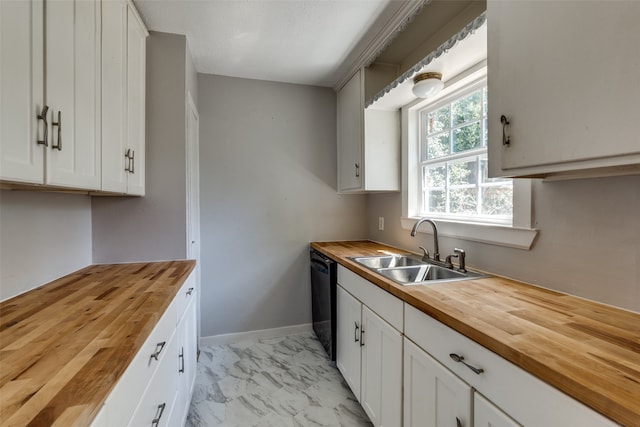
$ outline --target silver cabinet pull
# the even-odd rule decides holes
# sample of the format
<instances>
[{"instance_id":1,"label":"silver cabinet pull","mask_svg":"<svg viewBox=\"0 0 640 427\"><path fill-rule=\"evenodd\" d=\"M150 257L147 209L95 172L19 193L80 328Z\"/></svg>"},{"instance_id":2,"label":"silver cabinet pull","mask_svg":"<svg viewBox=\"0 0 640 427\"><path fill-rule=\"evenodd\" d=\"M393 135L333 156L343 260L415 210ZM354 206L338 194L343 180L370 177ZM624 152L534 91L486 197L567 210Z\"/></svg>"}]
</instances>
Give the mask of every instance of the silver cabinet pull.
<instances>
[{"instance_id":1,"label":"silver cabinet pull","mask_svg":"<svg viewBox=\"0 0 640 427\"><path fill-rule=\"evenodd\" d=\"M359 340L359 332L358 334L359 328L359 324L358 326L357 322L354 322L355 326L354 333L354 342L358 342Z\"/></svg>"},{"instance_id":2,"label":"silver cabinet pull","mask_svg":"<svg viewBox=\"0 0 640 427\"><path fill-rule=\"evenodd\" d=\"M192 294L194 290L194 289L195 288L191 287L187 290L186 295L191 296L189 295L193 295Z\"/></svg>"},{"instance_id":3,"label":"silver cabinet pull","mask_svg":"<svg viewBox=\"0 0 640 427\"><path fill-rule=\"evenodd\" d=\"M360 177L360 167L359 163L355 163L355 175L356 177Z\"/></svg>"},{"instance_id":4,"label":"silver cabinet pull","mask_svg":"<svg viewBox=\"0 0 640 427\"><path fill-rule=\"evenodd\" d=\"M125 169L124 167L125 172L130 172L130 157L129 159L131 149L127 149L124 156L126 160L125 161Z\"/></svg>"},{"instance_id":5,"label":"silver cabinet pull","mask_svg":"<svg viewBox=\"0 0 640 427\"><path fill-rule=\"evenodd\" d=\"M364 327L361 327L360 338L360 346L363 347L365 345L364 340L364 334L365 332Z\"/></svg>"},{"instance_id":6,"label":"silver cabinet pull","mask_svg":"<svg viewBox=\"0 0 640 427\"><path fill-rule=\"evenodd\" d=\"M158 426L159 424L165 408L166 407L166 403L162 403L161 405L158 405L157 409L156 416L152 421L151 426L154 427Z\"/></svg>"},{"instance_id":7,"label":"silver cabinet pull","mask_svg":"<svg viewBox=\"0 0 640 427\"><path fill-rule=\"evenodd\" d=\"M163 342L157 344L156 347L156 348L153 354L151 354L150 359L154 359L157 361L160 354L165 346L166 342L163 341Z\"/></svg>"},{"instance_id":8,"label":"silver cabinet pull","mask_svg":"<svg viewBox=\"0 0 640 427\"><path fill-rule=\"evenodd\" d=\"M133 174L135 174L135 150L131 150L131 155L130 159L131 161L130 172Z\"/></svg>"},{"instance_id":9,"label":"silver cabinet pull","mask_svg":"<svg viewBox=\"0 0 640 427\"><path fill-rule=\"evenodd\" d=\"M465 362L464 361L464 357L454 353L450 353L450 358L456 362L461 363L478 375L482 374L485 370L481 368L477 368Z\"/></svg>"},{"instance_id":10,"label":"silver cabinet pull","mask_svg":"<svg viewBox=\"0 0 640 427\"><path fill-rule=\"evenodd\" d=\"M36 141L38 145L41 145L48 146L48 128L47 113L49 108L46 104L42 109L41 114L37 115L37 119L43 121L44 125L44 129L43 140L38 140Z\"/></svg>"},{"instance_id":11,"label":"silver cabinet pull","mask_svg":"<svg viewBox=\"0 0 640 427\"><path fill-rule=\"evenodd\" d=\"M181 353L179 354L179 358L181 362L181 366L179 370L179 373L184 373L185 371L184 352L184 347L181 347Z\"/></svg>"},{"instance_id":12,"label":"silver cabinet pull","mask_svg":"<svg viewBox=\"0 0 640 427\"><path fill-rule=\"evenodd\" d=\"M56 149L60 151L62 150L61 131L61 112L59 109L58 114L58 122L52 121L52 128L57 126L57 142L56 144L52 144L51 149Z\"/></svg>"},{"instance_id":13,"label":"silver cabinet pull","mask_svg":"<svg viewBox=\"0 0 640 427\"><path fill-rule=\"evenodd\" d=\"M505 115L501 115L501 118L500 118L502 126L502 141L503 145L508 146L510 145L510 136L507 136L506 131L506 126L510 125L510 121L508 119Z\"/></svg>"}]
</instances>

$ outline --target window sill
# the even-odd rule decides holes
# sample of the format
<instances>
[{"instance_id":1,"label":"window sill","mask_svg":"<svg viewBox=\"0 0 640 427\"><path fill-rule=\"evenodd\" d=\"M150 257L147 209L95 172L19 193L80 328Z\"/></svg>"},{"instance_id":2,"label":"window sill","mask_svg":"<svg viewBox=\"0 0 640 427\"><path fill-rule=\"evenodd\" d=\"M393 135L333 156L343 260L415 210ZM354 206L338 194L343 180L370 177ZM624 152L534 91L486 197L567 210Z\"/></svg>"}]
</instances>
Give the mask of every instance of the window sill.
<instances>
[{"instance_id":1,"label":"window sill","mask_svg":"<svg viewBox=\"0 0 640 427\"><path fill-rule=\"evenodd\" d=\"M525 250L530 250L538 233L537 229L513 227L501 225L474 223L449 221L447 220L436 220L438 228L438 235L443 236L489 244ZM401 227L406 230L411 230L414 224L420 218L414 217L409 218L401 217ZM426 226L418 231L431 234L431 228Z\"/></svg>"}]
</instances>

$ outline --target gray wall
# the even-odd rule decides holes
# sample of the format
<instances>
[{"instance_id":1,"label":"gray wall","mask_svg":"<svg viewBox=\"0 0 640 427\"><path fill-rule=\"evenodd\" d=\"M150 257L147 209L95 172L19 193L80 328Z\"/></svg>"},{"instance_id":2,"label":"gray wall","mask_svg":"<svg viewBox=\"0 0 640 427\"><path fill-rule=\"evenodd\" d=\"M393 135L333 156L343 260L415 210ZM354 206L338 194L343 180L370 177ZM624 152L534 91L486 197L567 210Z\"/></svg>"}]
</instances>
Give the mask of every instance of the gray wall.
<instances>
[{"instance_id":1,"label":"gray wall","mask_svg":"<svg viewBox=\"0 0 640 427\"><path fill-rule=\"evenodd\" d=\"M186 255L185 111L185 61L187 57L185 36L164 33L152 32L147 40L147 76L146 177L146 196L142 198L120 197L92 197L93 231L93 262L102 263L184 259Z\"/></svg>"},{"instance_id":2,"label":"gray wall","mask_svg":"<svg viewBox=\"0 0 640 427\"><path fill-rule=\"evenodd\" d=\"M366 196L341 196L336 193L335 94L329 89L199 74L199 80L202 271L202 335L207 336L309 323L311 319L308 250L309 241L322 240L366 238Z\"/></svg>"},{"instance_id":3,"label":"gray wall","mask_svg":"<svg viewBox=\"0 0 640 427\"><path fill-rule=\"evenodd\" d=\"M2 190L0 194L0 301L14 296L91 264L91 214L90 197L85 195L57 194L51 193L8 191Z\"/></svg>"},{"instance_id":4,"label":"gray wall","mask_svg":"<svg viewBox=\"0 0 640 427\"><path fill-rule=\"evenodd\" d=\"M540 232L531 251L526 251L446 238L441 239L441 254L450 254L454 246L460 246L467 250L468 263L472 266L527 282L635 311L640 311L640 176L632 176L556 182L534 181L533 195L535 226ZM369 195L368 225L369 223L369 238L418 252L417 246L426 243L428 249L432 247L431 235L420 234L415 238L409 237L409 230L400 229L401 203L400 194ZM385 216L385 232L377 229L379 216Z\"/></svg>"}]
</instances>

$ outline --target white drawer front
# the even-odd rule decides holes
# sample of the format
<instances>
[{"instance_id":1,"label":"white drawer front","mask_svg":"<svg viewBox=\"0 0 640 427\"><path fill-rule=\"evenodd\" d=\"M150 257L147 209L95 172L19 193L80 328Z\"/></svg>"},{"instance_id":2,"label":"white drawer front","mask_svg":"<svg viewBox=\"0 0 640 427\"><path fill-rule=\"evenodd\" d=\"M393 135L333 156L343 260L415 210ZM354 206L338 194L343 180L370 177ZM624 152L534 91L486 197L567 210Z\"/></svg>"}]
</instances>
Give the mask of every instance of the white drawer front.
<instances>
[{"instance_id":1,"label":"white drawer front","mask_svg":"<svg viewBox=\"0 0 640 427\"><path fill-rule=\"evenodd\" d=\"M176 320L177 324L181 320L188 305L190 301L195 300L196 296L196 273L194 269L184 283L181 288L178 292L175 298L177 305L177 316Z\"/></svg>"},{"instance_id":2,"label":"white drawer front","mask_svg":"<svg viewBox=\"0 0 640 427\"><path fill-rule=\"evenodd\" d=\"M589 427L618 425L610 420L511 363L452 329L406 303L405 312L405 336L410 339L465 381L501 408L521 424L532 427L559 427L574 426ZM464 357L464 361L474 367L484 369L483 373L477 374L461 363L455 362L449 355L453 353Z\"/></svg>"},{"instance_id":3,"label":"white drawer front","mask_svg":"<svg viewBox=\"0 0 640 427\"><path fill-rule=\"evenodd\" d=\"M174 299L154 328L151 333L106 400L108 416L108 422L110 426L126 426L133 414L137 405L154 373L165 356L169 355L172 360L175 352L168 349L168 345L175 331L176 313L176 299ZM151 356L157 352L158 352L157 360ZM164 342L164 347L160 344Z\"/></svg>"},{"instance_id":4,"label":"white drawer front","mask_svg":"<svg viewBox=\"0 0 640 427\"><path fill-rule=\"evenodd\" d=\"M167 344L166 352L165 356L161 359L158 367L141 400L128 427L159 427L168 426L171 418L176 395L177 383L177 377L176 373L178 368L177 359L177 342L175 333ZM157 423L153 422L158 419Z\"/></svg>"},{"instance_id":5,"label":"white drawer front","mask_svg":"<svg viewBox=\"0 0 640 427\"><path fill-rule=\"evenodd\" d=\"M403 301L394 296L365 279L342 266L338 266L338 283L346 290L399 331L403 332Z\"/></svg>"}]
</instances>

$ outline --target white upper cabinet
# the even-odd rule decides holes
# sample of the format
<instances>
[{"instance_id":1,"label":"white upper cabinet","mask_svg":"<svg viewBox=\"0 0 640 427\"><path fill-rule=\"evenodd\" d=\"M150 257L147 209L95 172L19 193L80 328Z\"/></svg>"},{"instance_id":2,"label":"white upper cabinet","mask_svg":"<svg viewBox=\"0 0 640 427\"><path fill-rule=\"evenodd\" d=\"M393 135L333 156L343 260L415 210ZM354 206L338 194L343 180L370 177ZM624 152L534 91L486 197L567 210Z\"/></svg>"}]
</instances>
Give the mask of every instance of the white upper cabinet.
<instances>
[{"instance_id":1,"label":"white upper cabinet","mask_svg":"<svg viewBox=\"0 0 640 427\"><path fill-rule=\"evenodd\" d=\"M37 116L41 114L44 106L44 65L43 0L2 1L0 3L0 180L39 184L44 183L44 153L45 129L44 120L38 120Z\"/></svg>"},{"instance_id":2,"label":"white upper cabinet","mask_svg":"<svg viewBox=\"0 0 640 427\"><path fill-rule=\"evenodd\" d=\"M100 45L101 15L100 0L62 0L46 2L45 26L46 54L45 97L49 110L49 143L46 156L46 184L79 189L98 190L100 186L101 172L100 137L100 77L101 49Z\"/></svg>"},{"instance_id":3,"label":"white upper cabinet","mask_svg":"<svg viewBox=\"0 0 640 427\"><path fill-rule=\"evenodd\" d=\"M337 94L337 133L338 155L338 191L347 193L352 192L381 191L398 191L400 187L400 136L399 111L373 110L364 108L365 98L365 80L368 75L364 68L356 72Z\"/></svg>"},{"instance_id":4,"label":"white upper cabinet","mask_svg":"<svg viewBox=\"0 0 640 427\"><path fill-rule=\"evenodd\" d=\"M102 190L108 192L144 195L145 191L144 168L145 142L145 101L146 43L147 31L132 4L124 0L115 0L102 3L103 19L102 42L102 86L103 90L102 109Z\"/></svg>"},{"instance_id":5,"label":"white upper cabinet","mask_svg":"<svg viewBox=\"0 0 640 427\"><path fill-rule=\"evenodd\" d=\"M594 176L635 170L640 172L640 134L637 129L640 88L640 63L638 59L640 2L634 1L601 2L595 1L512 1L488 0L489 163L491 176L542 176L553 174L581 173ZM503 133L502 114L508 121Z\"/></svg>"}]
</instances>

